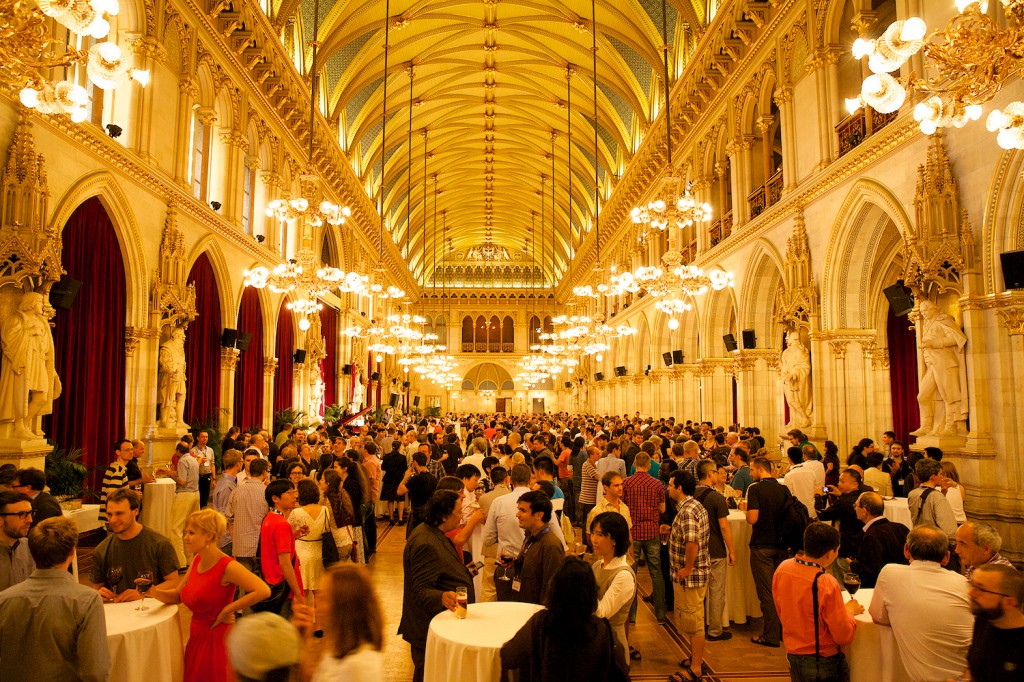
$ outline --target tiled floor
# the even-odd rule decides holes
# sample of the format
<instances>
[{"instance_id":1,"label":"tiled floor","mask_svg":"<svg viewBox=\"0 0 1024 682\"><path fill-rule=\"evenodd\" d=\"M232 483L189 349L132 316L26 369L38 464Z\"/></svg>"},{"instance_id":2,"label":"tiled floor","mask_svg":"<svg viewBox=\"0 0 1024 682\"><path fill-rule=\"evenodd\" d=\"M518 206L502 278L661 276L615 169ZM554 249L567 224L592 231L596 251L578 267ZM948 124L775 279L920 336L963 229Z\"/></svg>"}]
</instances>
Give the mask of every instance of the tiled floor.
<instances>
[{"instance_id":1,"label":"tiled floor","mask_svg":"<svg viewBox=\"0 0 1024 682\"><path fill-rule=\"evenodd\" d=\"M385 634L386 678L390 682L406 682L412 678L412 666L407 643L396 634L401 616L403 584L402 553L404 548L405 528L379 524L378 552L370 561L374 582L383 606L386 622ZM760 620L755 620L745 625L732 625L733 639L722 642L708 642L706 661L712 672L704 679L710 682L741 682L775 681L788 679L788 667L783 649L769 649L750 644L750 637L760 632ZM666 626L658 626L650 603L642 602L638 614L637 625L630 630L630 643L641 651L643 659L632 664L631 679L635 681L664 680L677 669L679 660L689 655L688 645L676 631L670 620ZM642 568L638 571L643 594L650 593L650 581L646 570ZM91 549L79 548L80 563L86 571L91 559ZM183 637L188 637L189 613L182 607Z\"/></svg>"}]
</instances>

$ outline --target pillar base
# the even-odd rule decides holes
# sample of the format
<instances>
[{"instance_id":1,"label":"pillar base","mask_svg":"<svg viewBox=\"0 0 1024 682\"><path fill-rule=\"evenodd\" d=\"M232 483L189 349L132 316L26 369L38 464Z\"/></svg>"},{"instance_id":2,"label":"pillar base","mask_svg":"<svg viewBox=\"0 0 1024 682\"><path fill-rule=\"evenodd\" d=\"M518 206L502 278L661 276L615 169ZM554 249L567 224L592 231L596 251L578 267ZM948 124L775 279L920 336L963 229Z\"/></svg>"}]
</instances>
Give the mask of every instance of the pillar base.
<instances>
[{"instance_id":1,"label":"pillar base","mask_svg":"<svg viewBox=\"0 0 1024 682\"><path fill-rule=\"evenodd\" d=\"M918 451L922 451L927 447L937 447L942 450L944 454L962 451L965 449L967 438L963 436L951 435L925 435L917 437L916 442L911 448L911 450Z\"/></svg>"},{"instance_id":2,"label":"pillar base","mask_svg":"<svg viewBox=\"0 0 1024 682\"><path fill-rule=\"evenodd\" d=\"M45 471L45 458L52 450L53 446L48 443L44 437L41 436L35 439L29 440L12 439L8 438L0 439L0 465L11 463L18 468L34 468Z\"/></svg>"}]
</instances>

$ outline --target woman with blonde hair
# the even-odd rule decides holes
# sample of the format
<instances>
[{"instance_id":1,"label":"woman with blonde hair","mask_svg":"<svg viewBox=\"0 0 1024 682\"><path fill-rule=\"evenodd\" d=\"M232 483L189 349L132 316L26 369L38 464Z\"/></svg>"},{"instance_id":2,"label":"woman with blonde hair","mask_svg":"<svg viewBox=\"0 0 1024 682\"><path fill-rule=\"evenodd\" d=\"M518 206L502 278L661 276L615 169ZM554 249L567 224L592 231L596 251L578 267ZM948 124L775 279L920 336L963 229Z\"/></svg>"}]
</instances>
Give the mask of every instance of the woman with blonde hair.
<instances>
[{"instance_id":1,"label":"woman with blonde hair","mask_svg":"<svg viewBox=\"0 0 1024 682\"><path fill-rule=\"evenodd\" d=\"M950 461L946 460L940 462L943 481L942 488L947 500L952 508L955 520L958 525L965 523L967 521L964 506L965 488L960 482L958 471L954 463Z\"/></svg>"},{"instance_id":2,"label":"woman with blonde hair","mask_svg":"<svg viewBox=\"0 0 1024 682\"><path fill-rule=\"evenodd\" d=\"M368 572L362 567L350 563L334 566L325 575L322 584L322 596L316 604L316 620L323 625L325 631L323 654L313 674L312 682L353 682L384 679L382 646L384 622L380 605Z\"/></svg>"},{"instance_id":3,"label":"woman with blonde hair","mask_svg":"<svg viewBox=\"0 0 1024 682\"><path fill-rule=\"evenodd\" d=\"M218 548L217 541L226 532L227 522L223 515L213 509L207 508L191 514L186 521L183 540L185 552L196 555L185 577L172 588L153 588L152 595L161 602L171 604L184 603L192 612L189 637L185 652L185 681L224 682L234 679L226 652L225 639L235 620L235 613L250 607L270 596L270 589L262 580ZM244 596L235 599L237 587L244 591Z\"/></svg>"}]
</instances>

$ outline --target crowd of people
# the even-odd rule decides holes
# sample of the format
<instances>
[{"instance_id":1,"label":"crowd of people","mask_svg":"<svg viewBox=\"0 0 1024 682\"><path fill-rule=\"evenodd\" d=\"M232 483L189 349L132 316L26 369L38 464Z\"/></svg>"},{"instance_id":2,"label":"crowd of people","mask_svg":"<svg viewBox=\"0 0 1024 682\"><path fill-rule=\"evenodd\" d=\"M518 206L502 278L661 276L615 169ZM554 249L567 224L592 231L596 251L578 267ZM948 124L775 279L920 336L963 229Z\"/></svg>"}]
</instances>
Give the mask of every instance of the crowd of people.
<instances>
[{"instance_id":1,"label":"crowd of people","mask_svg":"<svg viewBox=\"0 0 1024 682\"><path fill-rule=\"evenodd\" d=\"M704 679L708 646L733 637L725 607L726 575L732 570L750 570L764 620L753 645L786 649L792 680L845 680L850 674L844 651L855 635L859 612L892 627L903 663L912 680L1012 680L1024 669L1024 579L1000 553L1001 537L988 523L966 519L957 469L934 448L912 453L888 431L879 447L865 437L841 464L837 446L826 440L822 453L801 431L790 431L777 457L756 428L634 417L559 416L456 416L402 420L339 432L286 426L275 435L229 430L218 462L205 431L182 439L171 462L153 471L175 482L171 539L140 524L141 484L153 479L137 466L144 444L119 440L102 481L102 512L108 535L93 551L91 570L78 586L67 580L78 534L45 490L45 474L34 469L0 472L0 661L17 649L22 670L51 671L50 679L103 679L108 666L102 604L142 599L137 577L149 575L157 601L185 604L193 614L185 656L186 680L266 679L267 672L300 666L315 680L383 679L383 628L379 605L364 564L374 556L378 523L405 528L403 609L398 633L409 643L416 681L423 673L430 619L457 606L457 590L465 588L469 602L516 601L545 605L501 651L502 668L518 671L520 679L628 679L630 665L644 654L629 636L641 601L649 601L658 624L672 623L690 650L671 682ZM729 510L738 510L750 526L749 567L737 566ZM885 500L906 496L913 528L885 518ZM874 593L869 604L860 604L841 589L854 576ZM322 638L323 658L304 662L298 651L315 638ZM650 594L638 590L641 567L650 574ZM68 608L75 612L74 628L57 622ZM275 642L273 655L258 643L268 636Z\"/></svg>"}]
</instances>

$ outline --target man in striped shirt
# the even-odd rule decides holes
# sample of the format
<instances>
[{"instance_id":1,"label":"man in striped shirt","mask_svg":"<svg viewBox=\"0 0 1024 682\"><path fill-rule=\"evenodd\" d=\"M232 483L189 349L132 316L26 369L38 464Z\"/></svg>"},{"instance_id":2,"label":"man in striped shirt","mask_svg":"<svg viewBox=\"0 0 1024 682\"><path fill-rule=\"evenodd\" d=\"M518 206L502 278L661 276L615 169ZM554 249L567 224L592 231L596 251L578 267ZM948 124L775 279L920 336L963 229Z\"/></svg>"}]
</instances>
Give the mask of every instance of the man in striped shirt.
<instances>
[{"instance_id":1,"label":"man in striped shirt","mask_svg":"<svg viewBox=\"0 0 1024 682\"><path fill-rule=\"evenodd\" d=\"M115 460L105 470L102 484L99 519L103 523L107 522L106 507L107 496L115 490L126 487L128 483L128 463L134 456L134 449L131 441L122 439L115 444Z\"/></svg>"},{"instance_id":2,"label":"man in striped shirt","mask_svg":"<svg viewBox=\"0 0 1024 682\"><path fill-rule=\"evenodd\" d=\"M267 461L260 459L253 459L249 464L249 476L238 484L231 497L228 506L228 518L231 523L230 530L232 538L232 550L234 558L248 570L255 572L257 552L261 524L269 509L265 496L265 486L269 479L267 472Z\"/></svg>"},{"instance_id":3,"label":"man in striped shirt","mask_svg":"<svg viewBox=\"0 0 1024 682\"><path fill-rule=\"evenodd\" d=\"M709 516L704 506L693 497L696 489L696 479L687 471L675 471L669 480L668 493L678 510L671 528L669 542L670 569L674 583L675 624L680 633L689 638L691 657L683 665L689 664L678 675L685 680L702 680L703 655L706 641L704 629L705 620L704 603L711 570L711 563L709 550L710 532Z\"/></svg>"}]
</instances>

